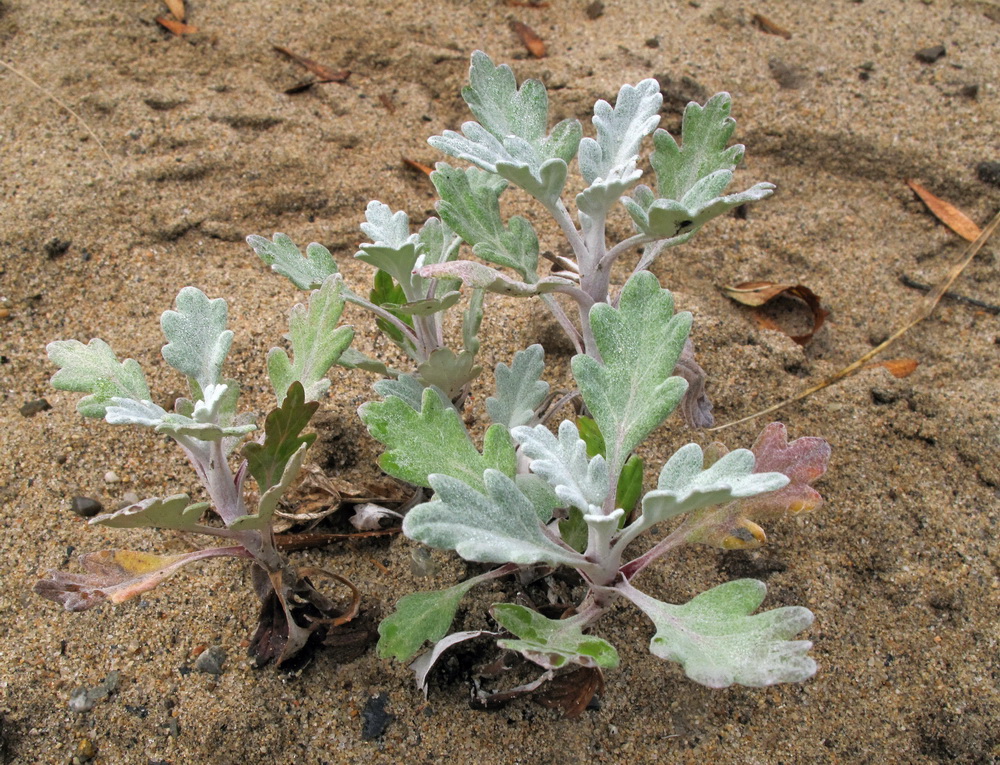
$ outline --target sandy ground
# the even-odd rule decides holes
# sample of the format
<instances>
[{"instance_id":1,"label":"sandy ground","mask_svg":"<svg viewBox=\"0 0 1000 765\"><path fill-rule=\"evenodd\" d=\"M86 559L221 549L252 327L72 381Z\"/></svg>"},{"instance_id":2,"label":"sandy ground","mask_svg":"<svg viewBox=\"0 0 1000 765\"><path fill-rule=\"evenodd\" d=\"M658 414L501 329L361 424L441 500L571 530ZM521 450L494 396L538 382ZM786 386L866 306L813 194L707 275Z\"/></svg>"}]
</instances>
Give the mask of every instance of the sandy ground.
<instances>
[{"instance_id":1,"label":"sandy ground","mask_svg":"<svg viewBox=\"0 0 1000 765\"><path fill-rule=\"evenodd\" d=\"M552 116L588 118L596 98L613 98L620 83L657 75L667 95L663 126L675 129L685 100L730 90L747 156L738 184L770 180L779 192L743 219L725 218L655 268L697 320L694 333L721 424L751 413L840 368L888 336L921 294L899 280L936 281L960 252L963 243L928 214L903 181L914 177L983 224L1000 208L1000 188L977 177L978 163L1000 161L997 126L1000 71L1000 3L954 0L606 2L603 14L591 19L582 0L552 0L544 9L483 2L191 1L188 20L202 31L179 39L156 24L162 3L3 0L0 4L0 55L76 110L100 139L111 161L79 122L11 72L0 69L0 369L4 461L0 470L0 739L9 762L200 763L442 762L989 763L1000 761L998 485L997 314L948 300L888 354L920 362L905 380L872 368L781 413L793 436L822 435L835 448L821 512L771 526L769 546L750 554L693 549L644 573L643 587L675 603L728 579L750 575L769 583L768 607L801 603L813 609L817 676L805 685L711 691L645 652L652 628L637 611L624 609L599 629L622 652L622 667L608 673L601 707L572 722L527 700L490 714L469 709L466 683L436 682L426 703L407 669L368 654L345 666L322 654L297 677L249 667L242 645L256 618L247 571L224 560L186 571L139 601L80 614L65 613L30 590L40 571L74 565L67 554L116 547L179 553L189 542L168 533L91 528L68 510L72 496L92 496L113 508L126 494L163 495L196 488L182 458L162 439L80 419L73 395L52 390L44 345L53 339L101 337L143 365L161 403L180 391L181 382L161 360L157 317L185 284L228 299L235 340L230 372L246 381L244 405L266 406L263 355L285 332L287 311L301 296L257 261L241 238L277 231L330 246L359 290L371 273L352 259L366 202L375 197L421 221L433 210L432 187L400 159L440 160L424 139L468 118L458 93L476 47L551 85ZM454 583L465 568L441 553L433 580L413 575L410 542L397 538L295 553L297 561L334 568L358 582L370 607L388 612L402 592ZM752 279L807 284L832 312L826 326L804 350L719 294L717 286ZM327 468L352 481L376 479L375 448L353 412L368 396L369 376L338 373L318 428ZM483 330L487 368L526 344L553 338L552 325L519 303L494 300ZM271 49L272 42L351 73L348 80L286 94L305 72ZM995 243L970 266L954 291L999 304ZM714 439L671 422L644 449L654 465L685 441ZM118 671L118 690L81 715L67 707L73 689L98 683ZM393 718L379 738L363 740L363 711L381 693ZM547 43L548 57L532 60L508 25L511 19L530 24ZM220 677L190 671L198 651L216 644L229 655ZM372 349L376 334L368 317L352 312L360 349ZM565 382L566 353L550 341L550 381ZM723 432L729 445L748 445L762 421ZM791 32L788 40L751 23L756 12ZM539 219L543 249L559 247L557 232ZM26 418L19 408L44 396L52 408ZM914 53L937 44L947 55L927 64ZM610 228L616 238L629 230L623 212ZM489 590L469 601L472 609L490 604ZM509 211L532 209L511 194Z\"/></svg>"}]
</instances>

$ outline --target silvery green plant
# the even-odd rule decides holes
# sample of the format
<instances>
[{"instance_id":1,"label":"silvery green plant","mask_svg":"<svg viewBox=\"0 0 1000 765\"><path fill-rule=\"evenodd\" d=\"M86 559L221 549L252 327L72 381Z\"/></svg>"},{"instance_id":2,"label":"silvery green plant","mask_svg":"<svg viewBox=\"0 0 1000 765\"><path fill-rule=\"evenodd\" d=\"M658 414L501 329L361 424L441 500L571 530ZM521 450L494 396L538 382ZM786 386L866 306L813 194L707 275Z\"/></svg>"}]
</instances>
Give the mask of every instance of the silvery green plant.
<instances>
[{"instance_id":1,"label":"silvery green plant","mask_svg":"<svg viewBox=\"0 0 1000 765\"><path fill-rule=\"evenodd\" d=\"M674 314L672 297L650 272L638 272L625 284L616 306L596 303L587 315L600 361L583 352L573 357L571 367L582 398L602 436L605 452L591 457L575 422L564 419L554 433L538 421L536 410L546 394L541 346L533 346L497 368L498 394L486 402L492 423L477 450L457 411L434 390L424 390L420 401L393 396L363 405L359 413L373 435L388 447L379 464L391 475L435 490L434 498L410 510L402 527L406 536L438 549L453 550L468 561L502 565L442 591L406 595L380 627L379 654L410 661L427 641L434 646L411 664L424 687L431 667L448 647L486 633L476 630L447 635L462 597L474 586L527 567L574 568L585 587L585 596L561 619L551 619L524 605L497 603L489 612L503 632L497 644L538 664L548 680L554 671L575 665L601 670L618 665L617 650L590 630L621 599L635 604L655 625L650 651L656 656L679 662L692 680L713 687L802 681L816 672L807 641L791 639L813 621L806 608L788 606L754 615L767 590L762 582L748 579L722 584L680 605L663 602L636 587L633 580L649 565L686 544L707 544L730 550L760 546L766 537L757 521L818 507L821 499L809 484L825 472L830 448L821 438L802 438L789 444L782 424L768 425L752 450L713 446L707 454L695 443L681 448L663 465L654 488L642 495L639 512L631 516L619 503L618 485L630 455L678 406L688 384L673 373L691 325L690 313ZM671 520L677 524L668 535L644 550L635 544L648 532Z\"/></svg>"},{"instance_id":2,"label":"silvery green plant","mask_svg":"<svg viewBox=\"0 0 1000 765\"><path fill-rule=\"evenodd\" d=\"M344 305L340 284L330 279L312 294L307 306L298 304L291 312L289 338L293 356L280 348L271 349L267 362L278 407L267 415L261 437L243 444L235 471L230 462L237 448L257 427L249 413L237 413L239 383L221 372L234 335L226 328L228 307L224 299L210 299L197 288L186 287L177 295L175 309L163 313L160 324L168 342L161 348L164 361L187 378L191 398L178 398L172 413L153 402L142 368L131 358L121 363L106 342L95 338L87 345L72 339L48 344L49 359L60 368L50 383L58 389L88 394L77 403L78 413L114 424L145 427L172 438L186 455L204 487L207 501L194 501L186 494L150 498L92 519L89 523L114 528L154 528L210 536L223 544L183 554L162 555L126 550L106 550L81 556L83 575L52 570L36 584L35 591L73 611L86 610L108 600L116 604L152 589L185 565L212 558L233 557L251 561L254 588L261 601L259 624L251 641L250 652L260 666L274 659L279 665L299 653L310 640L320 640L330 626L347 621L354 615L341 612L333 601L314 587L312 579L334 580L354 589L343 577L321 569L296 569L276 547L272 521L279 501L295 480L316 434L302 434L331 381L325 375L353 341L352 327L336 327ZM257 494L248 492L247 478L256 482Z\"/></svg>"}]
</instances>

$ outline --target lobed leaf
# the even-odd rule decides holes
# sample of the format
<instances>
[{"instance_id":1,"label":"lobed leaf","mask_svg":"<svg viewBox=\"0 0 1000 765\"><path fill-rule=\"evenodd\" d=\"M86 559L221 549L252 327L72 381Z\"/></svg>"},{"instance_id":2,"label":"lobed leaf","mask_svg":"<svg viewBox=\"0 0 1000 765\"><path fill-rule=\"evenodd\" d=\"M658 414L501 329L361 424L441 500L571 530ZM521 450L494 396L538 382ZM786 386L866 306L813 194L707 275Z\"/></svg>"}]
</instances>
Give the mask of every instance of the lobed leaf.
<instances>
[{"instance_id":1,"label":"lobed leaf","mask_svg":"<svg viewBox=\"0 0 1000 765\"><path fill-rule=\"evenodd\" d=\"M300 472L309 444L304 442L285 462L279 479L264 491L259 499L256 513L239 516L227 524L230 529L241 531L248 530L261 530L266 528L270 525L279 501L283 495L291 486Z\"/></svg>"},{"instance_id":2,"label":"lobed leaf","mask_svg":"<svg viewBox=\"0 0 1000 765\"><path fill-rule=\"evenodd\" d=\"M112 399L148 401L151 395L141 368L132 358L120 363L109 345L100 339L92 339L87 346L76 340L55 341L46 346L48 358L60 368L51 379L50 384L58 390L89 393L77 403L77 409L80 414L87 417L103 418Z\"/></svg>"},{"instance_id":3,"label":"lobed leaf","mask_svg":"<svg viewBox=\"0 0 1000 765\"><path fill-rule=\"evenodd\" d=\"M487 430L482 454L476 449L458 412L436 390L425 388L422 395L421 408L418 412L404 399L391 395L381 402L369 402L360 407L359 415L373 437L387 447L379 459L380 467L390 475L416 485L430 487L429 475L437 473L451 476L474 488L484 489L483 476L486 469L493 468L513 477L515 471L516 456L505 427L494 425Z\"/></svg>"},{"instance_id":4,"label":"lobed leaf","mask_svg":"<svg viewBox=\"0 0 1000 765\"><path fill-rule=\"evenodd\" d=\"M152 427L159 433L164 433L175 438L186 437L206 441L215 441L242 436L256 429L256 425L249 423L244 424L233 420L230 409L234 397L230 392L232 388L227 384L207 386L203 392L204 399L194 402L183 400L191 406L184 406L182 410L190 414L170 413L148 400L140 401L113 397L106 408L105 420L111 424L128 424Z\"/></svg>"},{"instance_id":5,"label":"lobed leaf","mask_svg":"<svg viewBox=\"0 0 1000 765\"><path fill-rule=\"evenodd\" d=\"M479 579L473 578L444 590L414 593L403 596L397 603L395 611L380 623L378 630L380 636L377 646L378 655L383 658L393 658L404 663L412 658L426 642L436 643L446 635L454 619L459 602L472 587L479 583Z\"/></svg>"},{"instance_id":6,"label":"lobed leaf","mask_svg":"<svg viewBox=\"0 0 1000 765\"><path fill-rule=\"evenodd\" d=\"M462 260L443 264L423 266L416 270L420 276L431 278L439 278L446 276L460 279L468 286L494 293L517 297L526 297L544 294L575 286L573 282L565 278L554 276L545 277L530 284L512 279L494 269L475 262Z\"/></svg>"},{"instance_id":7,"label":"lobed leaf","mask_svg":"<svg viewBox=\"0 0 1000 765\"><path fill-rule=\"evenodd\" d=\"M495 66L489 56L481 51L475 51L472 55L469 77L469 85L463 88L461 95L481 124L499 140L514 135L533 143L541 141L545 137L548 115L548 99L545 87L539 80L529 79L518 90L513 72L506 64Z\"/></svg>"},{"instance_id":8,"label":"lobed leaf","mask_svg":"<svg viewBox=\"0 0 1000 765\"><path fill-rule=\"evenodd\" d=\"M637 187L632 198L623 198L623 202L638 231L653 239L672 239L679 236L688 238L708 221L740 205L760 200L770 196L775 186L769 183L758 183L747 191L725 196L715 196L704 200L703 195L710 194L720 183L724 188L732 177L731 171L719 171L716 175L706 178L704 184L697 187L680 200L660 198L654 199L650 190L644 186Z\"/></svg>"},{"instance_id":9,"label":"lobed leaf","mask_svg":"<svg viewBox=\"0 0 1000 765\"><path fill-rule=\"evenodd\" d=\"M549 508L536 508L513 480L498 470L488 469L483 474L484 494L457 478L441 474L431 474L429 482L436 493L435 499L414 508L404 517L403 530L408 537L436 548L455 550L462 558L477 562L530 564L537 563L576 565L584 561L579 554L557 543L544 532L542 524L548 518Z\"/></svg>"},{"instance_id":10,"label":"lobed leaf","mask_svg":"<svg viewBox=\"0 0 1000 765\"><path fill-rule=\"evenodd\" d=\"M726 583L700 594L684 605L672 605L656 600L626 584L617 588L638 606L654 623L656 630L650 644L650 651L658 657L680 663L688 677L703 685L714 688L723 688L735 684L758 687L787 682L801 682L816 673L816 664L807 654L812 642L788 640L812 624L813 614L803 607L784 607L750 616L751 612L758 608L766 595L766 585L756 580L743 579Z\"/></svg>"},{"instance_id":11,"label":"lobed leaf","mask_svg":"<svg viewBox=\"0 0 1000 765\"><path fill-rule=\"evenodd\" d=\"M336 262L327 248L317 243L309 243L304 256L288 235L275 233L272 241L257 235L248 236L246 240L261 260L275 272L286 277L299 289L310 290L318 288L333 274L338 272Z\"/></svg>"},{"instance_id":12,"label":"lobed leaf","mask_svg":"<svg viewBox=\"0 0 1000 765\"><path fill-rule=\"evenodd\" d=\"M161 350L162 355L169 365L189 378L195 398L201 398L206 387L218 385L221 380L221 368L232 342L233 332L226 329L228 309L224 298L210 299L200 290L194 287L184 287L178 295L175 302L176 311L164 311L161 317L161 328L168 341Z\"/></svg>"},{"instance_id":13,"label":"lobed leaf","mask_svg":"<svg viewBox=\"0 0 1000 765\"><path fill-rule=\"evenodd\" d=\"M577 508L585 514L600 512L609 490L608 466L600 454L588 460L586 444L580 437L576 425L565 419L559 426L558 439L543 424L531 428L523 426L512 429L512 436L521 445L522 453L531 460L530 466L532 473L545 479L565 506Z\"/></svg>"},{"instance_id":14,"label":"lobed leaf","mask_svg":"<svg viewBox=\"0 0 1000 765\"><path fill-rule=\"evenodd\" d=\"M572 369L584 400L605 439L609 469L612 475L619 472L633 449L674 410L686 389L686 381L671 375L690 329L691 317L689 313L673 314L673 300L669 291L661 289L654 274L643 271L633 275L623 288L617 309L606 303L598 303L590 310L590 320L602 362L581 353L572 359Z\"/></svg>"},{"instance_id":15,"label":"lobed leaf","mask_svg":"<svg viewBox=\"0 0 1000 765\"><path fill-rule=\"evenodd\" d=\"M307 307L301 304L294 306L290 315L288 338L291 342L293 362L282 348L273 348L267 358L269 375L279 406L283 402L290 386L297 381L304 389L306 400L317 401L332 384L325 376L354 339L354 329L348 326L336 328L344 307L343 282L339 275L333 275L325 281L321 287L310 295Z\"/></svg>"},{"instance_id":16,"label":"lobed leaf","mask_svg":"<svg viewBox=\"0 0 1000 765\"><path fill-rule=\"evenodd\" d=\"M505 629L517 636L518 640L504 639L496 641L500 647L517 652L547 670L562 668L570 664L578 664L585 667L613 668L619 664L619 657L615 648L604 639L585 634L575 619L552 620L535 611L520 605L506 603L493 605L490 612L494 619Z\"/></svg>"},{"instance_id":17,"label":"lobed leaf","mask_svg":"<svg viewBox=\"0 0 1000 765\"><path fill-rule=\"evenodd\" d=\"M510 430L518 426L523 426L536 421L536 410L544 401L548 394L549 384L540 379L544 369L544 350L541 345L535 344L516 353L510 366L502 362L498 364L495 370L495 381L496 395L487 398L486 407L492 421L505 427Z\"/></svg>"},{"instance_id":18,"label":"lobed leaf","mask_svg":"<svg viewBox=\"0 0 1000 765\"><path fill-rule=\"evenodd\" d=\"M198 531L203 528L200 520L205 510L209 508L209 504L202 502L191 504L189 495L179 494L162 499L155 496L127 506L112 513L95 516L89 523L116 528L138 528L143 527L169 529L185 531Z\"/></svg>"},{"instance_id":19,"label":"lobed leaf","mask_svg":"<svg viewBox=\"0 0 1000 765\"><path fill-rule=\"evenodd\" d=\"M660 120L659 113L662 101L659 84L653 79L645 79L636 86L626 85L621 86L614 108L605 100L600 100L595 104L593 121L597 135L596 139L582 138L579 149L579 164L581 173L586 181L592 185L599 179L606 180L614 174L633 175L622 171L630 167L634 168L634 161L638 156L642 139L656 128Z\"/></svg>"},{"instance_id":20,"label":"lobed leaf","mask_svg":"<svg viewBox=\"0 0 1000 765\"><path fill-rule=\"evenodd\" d=\"M482 372L482 367L475 364L475 356L467 350L456 354L448 348L439 348L432 352L426 361L419 365L417 371L420 380L424 386L437 388L444 392L449 400L454 400L468 384Z\"/></svg>"},{"instance_id":21,"label":"lobed leaf","mask_svg":"<svg viewBox=\"0 0 1000 765\"><path fill-rule=\"evenodd\" d=\"M306 402L302 383L296 382L291 385L281 405L267 415L264 426L265 431L263 443L249 443L244 446L242 452L247 461L248 470L256 481L262 494L279 483L289 461L300 448L310 446L318 438L315 433L300 435L319 407L319 403L315 401Z\"/></svg>"}]
</instances>

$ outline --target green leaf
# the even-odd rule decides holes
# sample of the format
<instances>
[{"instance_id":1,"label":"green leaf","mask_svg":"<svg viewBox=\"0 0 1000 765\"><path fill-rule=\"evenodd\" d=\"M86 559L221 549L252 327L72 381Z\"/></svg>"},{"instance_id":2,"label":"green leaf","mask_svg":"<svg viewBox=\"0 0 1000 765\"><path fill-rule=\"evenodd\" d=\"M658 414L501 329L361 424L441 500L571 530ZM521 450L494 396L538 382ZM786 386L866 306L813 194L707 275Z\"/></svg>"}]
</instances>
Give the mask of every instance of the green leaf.
<instances>
[{"instance_id":1,"label":"green leaf","mask_svg":"<svg viewBox=\"0 0 1000 765\"><path fill-rule=\"evenodd\" d=\"M338 272L336 262L328 249L317 243L310 243L307 247L305 257L289 236L281 233L275 233L272 242L258 235L250 235L246 240L263 262L273 270L289 279L298 289L309 290L319 288L331 275Z\"/></svg>"},{"instance_id":2,"label":"green leaf","mask_svg":"<svg viewBox=\"0 0 1000 765\"><path fill-rule=\"evenodd\" d=\"M360 352L348 347L341 354L336 363L340 366L346 369L358 369L389 377L399 375L398 371L391 368L381 361L370 357Z\"/></svg>"},{"instance_id":3,"label":"green leaf","mask_svg":"<svg viewBox=\"0 0 1000 765\"><path fill-rule=\"evenodd\" d=\"M453 621L460 601L480 580L474 578L444 590L414 593L404 596L397 602L395 612L380 623L378 630L380 636L377 646L378 655L383 658L392 658L405 663L418 652L425 642L435 643L446 635Z\"/></svg>"},{"instance_id":4,"label":"green leaf","mask_svg":"<svg viewBox=\"0 0 1000 765\"><path fill-rule=\"evenodd\" d=\"M584 400L605 439L608 452L608 464L611 475L619 472L633 449L675 409L688 385L683 379L671 376L690 329L691 317L689 313L673 314L673 300L669 291L662 289L653 273L642 271L633 275L622 289L617 309L606 303L598 303L590 310L590 320L602 362L582 354L572 358L572 369Z\"/></svg>"},{"instance_id":5,"label":"green leaf","mask_svg":"<svg viewBox=\"0 0 1000 765\"><path fill-rule=\"evenodd\" d=\"M626 462L622 469L619 479L616 495L616 507L624 509L628 515L633 510L642 494L644 463L641 457L633 454ZM576 422L581 437L586 444L588 457L593 457L597 455L606 456L606 448L603 436L594 420L585 416L578 416Z\"/></svg>"},{"instance_id":6,"label":"green leaf","mask_svg":"<svg viewBox=\"0 0 1000 765\"><path fill-rule=\"evenodd\" d=\"M575 619L551 620L536 611L515 604L506 603L493 605L490 612L494 619L507 630L517 636L519 640L503 639L497 641L501 648L516 651L545 669L558 669L573 663L588 667L613 668L619 664L619 657L614 647L602 638L584 634Z\"/></svg>"},{"instance_id":7,"label":"green leaf","mask_svg":"<svg viewBox=\"0 0 1000 765\"><path fill-rule=\"evenodd\" d=\"M733 175L729 171L719 171L716 175L710 176L679 201L671 199L653 199L651 190L644 186L637 187L632 197L621 200L639 231L654 239L678 239L678 243L685 241L708 221L740 205L761 200L771 195L775 187L769 183L759 183L746 191L731 195L703 198L724 181L726 186Z\"/></svg>"},{"instance_id":8,"label":"green leaf","mask_svg":"<svg viewBox=\"0 0 1000 765\"><path fill-rule=\"evenodd\" d=\"M157 497L150 498L118 510L112 513L99 515L91 519L89 523L116 528L138 528L143 527L192 531L197 531L204 527L200 522L201 516L209 507L209 503L201 502L191 504L189 495L179 494L162 499Z\"/></svg>"},{"instance_id":9,"label":"green leaf","mask_svg":"<svg viewBox=\"0 0 1000 765\"><path fill-rule=\"evenodd\" d=\"M271 485L262 494L258 503L257 512L239 517L227 524L230 529L241 531L250 530L261 530L266 528L270 525L275 510L281 497L291 487L301 470L309 443L302 443L300 447L289 457L285 463L279 480Z\"/></svg>"},{"instance_id":10,"label":"green leaf","mask_svg":"<svg viewBox=\"0 0 1000 765\"><path fill-rule=\"evenodd\" d=\"M582 556L557 543L544 532L540 518L541 513L520 490L513 480L497 470L487 469L483 475L485 495L455 477L439 474L432 474L429 481L436 494L435 500L415 507L404 517L403 530L408 537L436 548L454 550L465 559L478 562L530 564L537 563L579 565L585 562Z\"/></svg>"},{"instance_id":11,"label":"green leaf","mask_svg":"<svg viewBox=\"0 0 1000 765\"><path fill-rule=\"evenodd\" d=\"M766 595L766 585L756 580L743 579L726 583L700 594L684 605L672 605L654 599L627 584L617 586L620 591L646 613L656 626L656 632L650 643L650 651L658 657L681 663L688 677L703 685L714 688L723 688L733 684L758 687L787 682L801 682L815 674L816 664L807 654L812 642L788 640L812 624L813 614L803 607L783 607L751 616L751 612L758 608Z\"/></svg>"},{"instance_id":12,"label":"green leaf","mask_svg":"<svg viewBox=\"0 0 1000 765\"><path fill-rule=\"evenodd\" d=\"M529 284L508 277L501 272L476 262L462 260L441 264L424 266L417 269L418 275L429 278L439 278L443 276L460 279L468 286L494 293L516 297L527 297L541 295L575 286L574 282L564 278L555 276L544 277Z\"/></svg>"},{"instance_id":13,"label":"green leaf","mask_svg":"<svg viewBox=\"0 0 1000 765\"><path fill-rule=\"evenodd\" d=\"M100 339L92 339L87 346L76 340L56 341L48 344L46 348L50 361L60 367L49 383L57 389L91 394L78 401L77 409L80 414L87 417L103 418L112 398L142 401L151 399L151 395L140 365L132 358L120 363L109 345Z\"/></svg>"},{"instance_id":14,"label":"green leaf","mask_svg":"<svg viewBox=\"0 0 1000 765\"><path fill-rule=\"evenodd\" d=\"M315 433L300 435L319 407L319 403L315 401L306 402L302 384L296 381L289 388L281 405L269 413L264 424L265 434L263 443L247 443L242 452L248 463L249 471L256 481L262 494L279 483L289 460L301 447L311 445L317 437Z\"/></svg>"},{"instance_id":15,"label":"green leaf","mask_svg":"<svg viewBox=\"0 0 1000 765\"><path fill-rule=\"evenodd\" d=\"M189 437L204 441L213 441L242 436L256 429L254 424L232 423L230 407L232 399L229 384L208 385L203 392L204 398L184 408L191 414L169 413L149 400L139 401L131 399L112 398L107 406L105 420L111 424L128 424L153 427L157 432L167 434L175 438Z\"/></svg>"},{"instance_id":16,"label":"green leaf","mask_svg":"<svg viewBox=\"0 0 1000 765\"><path fill-rule=\"evenodd\" d=\"M504 427L495 425L487 431L483 454L476 449L458 412L433 389L423 390L421 411L416 411L407 401L391 395L381 402L370 402L359 408L359 414L373 437L388 448L378 460L382 469L393 476L413 484L430 487L429 475L436 473L452 476L477 489L484 489L483 475L486 468L496 468L513 477L516 460L513 447Z\"/></svg>"},{"instance_id":17,"label":"green leaf","mask_svg":"<svg viewBox=\"0 0 1000 765\"><path fill-rule=\"evenodd\" d=\"M421 411L424 392L427 389L415 375L405 373L400 375L395 379L378 380L373 386L375 390L384 399L394 396L401 399L417 412ZM447 407L452 407L451 401L441 389L430 387L440 395L443 404Z\"/></svg>"},{"instance_id":18,"label":"green leaf","mask_svg":"<svg viewBox=\"0 0 1000 765\"><path fill-rule=\"evenodd\" d=\"M535 422L536 418L535 410L542 404L548 394L549 385L541 379L544 368L544 350L541 345L535 344L526 349L515 353L511 366L499 362L495 370L496 396L487 398L486 407L492 421L509 429Z\"/></svg>"},{"instance_id":19,"label":"green leaf","mask_svg":"<svg viewBox=\"0 0 1000 765\"><path fill-rule=\"evenodd\" d=\"M188 377L195 397L200 399L206 387L220 383L222 365L231 345L233 332L225 329L227 320L227 304L223 298L211 299L195 287L185 287L179 293L175 301L176 311L165 311L161 317L161 328L168 341L161 352L168 364Z\"/></svg>"},{"instance_id":20,"label":"green leaf","mask_svg":"<svg viewBox=\"0 0 1000 765\"><path fill-rule=\"evenodd\" d=\"M427 387L436 387L443 391L450 400L454 400L461 392L464 387L482 372L482 367L475 364L475 357L468 350L456 354L448 348L439 348L431 353L427 360L419 365L417 371L419 379Z\"/></svg>"},{"instance_id":21,"label":"green leaf","mask_svg":"<svg viewBox=\"0 0 1000 765\"><path fill-rule=\"evenodd\" d=\"M599 514L609 491L609 477L607 465L603 457L598 456L588 460L586 446L572 421L564 420L559 427L558 438L542 424L531 428L523 426L514 428L510 433L521 446L522 453L531 460L530 470L548 482L565 506L577 508L585 514Z\"/></svg>"},{"instance_id":22,"label":"green leaf","mask_svg":"<svg viewBox=\"0 0 1000 765\"><path fill-rule=\"evenodd\" d=\"M298 304L290 311L289 332L294 363L283 349L275 348L270 351L267 358L269 375L279 405L283 402L290 385L298 381L305 390L306 400L317 401L332 384L325 376L354 338L354 329L348 326L336 328L344 306L342 278L335 274L309 296L308 307Z\"/></svg>"},{"instance_id":23,"label":"green leaf","mask_svg":"<svg viewBox=\"0 0 1000 765\"><path fill-rule=\"evenodd\" d=\"M472 55L468 86L463 88L461 95L481 124L499 140L512 136L517 136L532 143L536 143L544 139L548 118L548 99L545 87L539 80L529 79L518 90L513 72L506 64L495 66L489 57L481 51L475 51Z\"/></svg>"},{"instance_id":24,"label":"green leaf","mask_svg":"<svg viewBox=\"0 0 1000 765\"><path fill-rule=\"evenodd\" d=\"M399 283L408 301L422 299L424 296L415 282L412 273L419 256L419 235L409 233L409 219L404 211L393 213L388 206L373 199L366 208L366 222L361 224L362 231L372 239L372 243L362 244L360 251L355 254L355 258L386 272Z\"/></svg>"},{"instance_id":25,"label":"green leaf","mask_svg":"<svg viewBox=\"0 0 1000 765\"><path fill-rule=\"evenodd\" d=\"M480 346L480 341L478 337L484 312L483 308L485 291L480 289L474 289L470 298L468 307L463 316L462 332L463 340L463 348L474 356L478 353Z\"/></svg>"},{"instance_id":26,"label":"green leaf","mask_svg":"<svg viewBox=\"0 0 1000 765\"><path fill-rule=\"evenodd\" d=\"M430 176L441 198L437 208L443 220L470 245L477 256L488 262L514 269L530 282L537 278L538 238L529 222L520 217L514 217L506 228L501 217L498 198L508 184L503 179L477 168L455 169L444 163L438 163L437 168Z\"/></svg>"},{"instance_id":27,"label":"green leaf","mask_svg":"<svg viewBox=\"0 0 1000 765\"><path fill-rule=\"evenodd\" d=\"M577 417L576 422L580 437L585 443L588 457L593 457L599 455L606 457L606 447L604 439L596 423L592 418L581 415Z\"/></svg>"},{"instance_id":28,"label":"green leaf","mask_svg":"<svg viewBox=\"0 0 1000 765\"><path fill-rule=\"evenodd\" d=\"M582 511L575 507L570 507L567 519L559 521L559 531L561 539L576 551L582 553L586 550L589 540L589 527Z\"/></svg>"},{"instance_id":29,"label":"green leaf","mask_svg":"<svg viewBox=\"0 0 1000 765\"><path fill-rule=\"evenodd\" d=\"M593 121L597 134L596 139L582 138L579 149L579 167L584 179L591 185L598 178L608 179L613 173L621 174L638 157L642 139L656 128L660 120L659 113L662 102L659 83L653 79L645 79L636 86L624 85L620 88L614 107L602 99L595 104Z\"/></svg>"}]
</instances>

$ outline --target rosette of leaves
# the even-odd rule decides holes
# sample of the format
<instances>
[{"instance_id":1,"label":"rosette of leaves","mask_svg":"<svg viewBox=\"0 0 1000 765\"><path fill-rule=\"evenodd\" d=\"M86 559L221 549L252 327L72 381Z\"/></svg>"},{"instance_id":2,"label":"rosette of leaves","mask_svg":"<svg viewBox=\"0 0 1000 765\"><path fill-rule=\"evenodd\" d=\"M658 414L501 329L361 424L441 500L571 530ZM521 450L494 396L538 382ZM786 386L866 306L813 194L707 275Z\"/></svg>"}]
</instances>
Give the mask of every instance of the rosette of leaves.
<instances>
[{"instance_id":1,"label":"rosette of leaves","mask_svg":"<svg viewBox=\"0 0 1000 765\"><path fill-rule=\"evenodd\" d=\"M222 544L186 553L163 555L125 550L105 550L80 556L84 574L52 570L35 584L35 592L75 612L88 609L107 601L117 604L152 589L185 565L212 558L233 557L251 561L255 591L261 601L260 618L249 649L258 665L287 662L309 643L319 643L334 627L351 620L358 611L359 593L346 579L325 570L297 570L277 548L271 524L279 501L296 479L315 434L303 432L331 381L325 376L351 344L353 328L337 326L344 304L341 282L328 277L305 305L296 305L291 312L289 337L291 354L277 347L268 354L268 372L278 406L267 415L260 438L244 441L257 428L250 415L238 412L239 383L223 375L222 369L232 341L225 299L210 299L198 289L186 286L177 296L175 309L162 314L161 327L168 341L161 350L165 362L186 377L191 397L177 399L172 413L154 403L141 367L131 358L121 363L107 343L95 338L87 345L75 340L56 341L48 345L49 358L60 368L50 382L58 389L87 394L76 404L79 413L118 425L138 425L171 437L187 456L204 487L207 501L196 501L186 494L150 498L92 519L89 523L114 528L157 528L212 537ZM344 584L351 592L351 605L345 611L314 585L321 578ZM236 452L240 455L235 471L229 462ZM257 484L255 496L249 491L248 478Z\"/></svg>"},{"instance_id":2,"label":"rosette of leaves","mask_svg":"<svg viewBox=\"0 0 1000 765\"><path fill-rule=\"evenodd\" d=\"M412 663L422 687L435 661L453 644L484 635L482 630L448 635L462 597L475 585L529 567L576 569L587 592L579 602L568 604L567 617L555 620L521 603L499 603L491 609L501 648L521 655L541 668L543 676L520 690L531 690L569 668L596 673L618 665L618 653L592 629L619 599L633 602L653 623L652 654L679 663L690 678L709 687L800 682L816 672L807 641L794 639L814 618L806 608L787 606L755 614L767 590L762 582L746 579L720 585L681 604L666 603L635 587L634 580L647 566L684 544L711 544L730 549L763 543L755 523L787 512L816 508L821 500L809 484L825 472L830 448L822 439L806 438L787 444L783 425L769 425L753 450L712 448L707 456L696 443L682 447L662 466L653 489L643 493L631 518L623 504L625 482L640 494L643 481L628 477L631 455L679 404L688 383L673 373L690 328L690 314L674 313L672 297L649 272L639 272L624 286L617 306L594 304L588 316L601 360L580 353L572 359L572 371L592 420L574 421L561 421L555 433L528 413L541 400L540 365L526 363L524 354L497 376L501 393L487 405L493 421L480 451L472 442L457 411L433 391L425 391L420 401L393 396L363 406L360 413L371 433L387 447L380 464L388 473L435 490L433 498L411 510L402 524L405 535L438 549L453 550L468 561L500 566L442 591L406 595L380 627L379 654L410 662L427 642L433 647ZM632 543L648 531L670 521L676 528L644 553L635 552Z\"/></svg>"}]
</instances>

